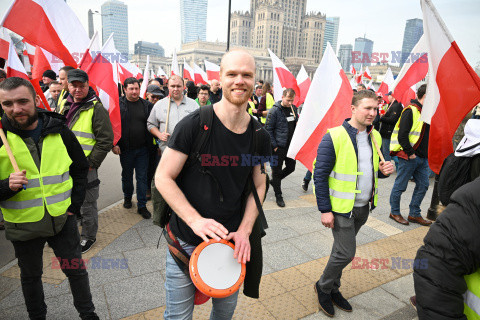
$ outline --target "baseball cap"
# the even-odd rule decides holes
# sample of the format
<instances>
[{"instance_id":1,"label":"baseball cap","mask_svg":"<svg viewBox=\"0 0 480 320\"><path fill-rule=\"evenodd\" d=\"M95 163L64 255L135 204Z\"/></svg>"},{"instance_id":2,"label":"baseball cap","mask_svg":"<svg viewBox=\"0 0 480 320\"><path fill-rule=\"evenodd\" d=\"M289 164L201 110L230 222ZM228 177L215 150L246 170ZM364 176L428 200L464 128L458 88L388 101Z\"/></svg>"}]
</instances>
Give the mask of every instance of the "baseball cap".
<instances>
[{"instance_id":1,"label":"baseball cap","mask_svg":"<svg viewBox=\"0 0 480 320\"><path fill-rule=\"evenodd\" d=\"M89 79L87 74L85 71L78 69L74 69L69 71L67 76L69 84L75 81L78 81L83 83L88 82Z\"/></svg>"}]
</instances>

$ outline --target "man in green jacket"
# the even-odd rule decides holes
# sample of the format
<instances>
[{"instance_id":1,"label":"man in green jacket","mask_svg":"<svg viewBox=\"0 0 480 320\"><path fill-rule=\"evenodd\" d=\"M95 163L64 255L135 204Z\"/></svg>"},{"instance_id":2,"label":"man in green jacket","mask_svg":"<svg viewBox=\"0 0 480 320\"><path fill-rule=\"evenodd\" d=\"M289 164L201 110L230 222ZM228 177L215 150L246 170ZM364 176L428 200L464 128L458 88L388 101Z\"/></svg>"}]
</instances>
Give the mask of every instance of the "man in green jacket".
<instances>
[{"instance_id":1,"label":"man in green jacket","mask_svg":"<svg viewBox=\"0 0 480 320\"><path fill-rule=\"evenodd\" d=\"M92 299L86 267L82 259L80 241L75 216L80 214L80 208L84 200L88 164L85 156L75 136L65 125L61 117L54 113L41 111L35 107L41 102L29 80L13 77L7 79L0 84L0 103L5 113L1 123L14 157L21 171L15 170L9 158L2 139L0 143L0 207L5 217L6 238L12 242L21 272L21 285L30 319L45 319L47 311L42 284L43 249L46 241L53 250L63 271L68 278L75 306L82 319L98 319ZM64 318L72 318L66 314Z\"/></svg>"},{"instance_id":2,"label":"man in green jacket","mask_svg":"<svg viewBox=\"0 0 480 320\"><path fill-rule=\"evenodd\" d=\"M62 113L66 118L66 123L78 139L87 158L90 168L88 174L87 190L84 203L81 209L82 219L82 233L81 237L82 253L86 253L96 241L96 236L98 228L98 217L97 200L99 196L99 188L98 169L108 153L112 149L114 136L108 112L99 100L92 88L89 86L87 73L82 70L75 69L68 72L68 82L69 94Z\"/></svg>"}]
</instances>

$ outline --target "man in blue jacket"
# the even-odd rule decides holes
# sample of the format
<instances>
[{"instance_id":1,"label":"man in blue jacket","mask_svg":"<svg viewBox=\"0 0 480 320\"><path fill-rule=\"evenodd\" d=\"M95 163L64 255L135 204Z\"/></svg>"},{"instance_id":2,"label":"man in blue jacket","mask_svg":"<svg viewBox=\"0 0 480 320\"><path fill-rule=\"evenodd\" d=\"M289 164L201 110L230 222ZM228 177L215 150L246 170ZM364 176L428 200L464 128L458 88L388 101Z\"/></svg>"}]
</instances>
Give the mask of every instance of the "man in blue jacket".
<instances>
[{"instance_id":1,"label":"man in blue jacket","mask_svg":"<svg viewBox=\"0 0 480 320\"><path fill-rule=\"evenodd\" d=\"M333 304L346 311L352 311L352 307L339 291L342 270L351 262L354 257L356 249L356 235L363 224L367 221L369 212L376 206L378 185L378 169L386 176L394 171L392 162L379 162L379 156L372 140L375 139L377 146L381 146L381 135L371 126L377 113L378 103L376 93L366 90L354 94L351 105L352 117L345 120L341 126L329 129L323 138L319 146L314 166L314 185L318 208L322 214L321 221L324 226L332 229L334 239L332 253L320 279L315 285L320 307L329 316L334 316L334 309Z\"/></svg>"},{"instance_id":2,"label":"man in blue jacket","mask_svg":"<svg viewBox=\"0 0 480 320\"><path fill-rule=\"evenodd\" d=\"M292 104L295 98L295 91L289 88L284 90L281 101L276 102L267 115L266 125L266 129L270 135L273 155L277 157L277 165L271 164L272 170L272 178L271 183L275 193L276 202L279 207L285 207L281 189L281 181L295 170L296 161L287 157L287 153L298 119L297 107ZM282 168L285 162L285 168Z\"/></svg>"}]
</instances>

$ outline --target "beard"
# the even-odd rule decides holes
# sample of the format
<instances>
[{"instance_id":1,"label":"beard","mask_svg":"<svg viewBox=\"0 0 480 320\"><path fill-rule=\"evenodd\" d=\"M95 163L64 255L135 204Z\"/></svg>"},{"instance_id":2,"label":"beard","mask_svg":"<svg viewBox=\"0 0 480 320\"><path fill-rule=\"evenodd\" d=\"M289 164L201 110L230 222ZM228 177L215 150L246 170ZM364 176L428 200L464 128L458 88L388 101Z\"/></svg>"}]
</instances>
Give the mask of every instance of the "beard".
<instances>
[{"instance_id":1,"label":"beard","mask_svg":"<svg viewBox=\"0 0 480 320\"><path fill-rule=\"evenodd\" d=\"M37 111L36 107L33 115L28 115L28 117L25 123L20 123L16 121L14 117L11 118L13 119L9 119L13 127L18 128L16 129L24 130L30 126L36 121L38 120L38 109Z\"/></svg>"},{"instance_id":2,"label":"beard","mask_svg":"<svg viewBox=\"0 0 480 320\"><path fill-rule=\"evenodd\" d=\"M241 106L248 102L249 99L252 95L253 91L253 87L249 87L245 89L247 90L245 93L242 97L238 97L233 95L230 90L224 90L223 92L223 96L224 94L226 100L233 104L237 106Z\"/></svg>"}]
</instances>

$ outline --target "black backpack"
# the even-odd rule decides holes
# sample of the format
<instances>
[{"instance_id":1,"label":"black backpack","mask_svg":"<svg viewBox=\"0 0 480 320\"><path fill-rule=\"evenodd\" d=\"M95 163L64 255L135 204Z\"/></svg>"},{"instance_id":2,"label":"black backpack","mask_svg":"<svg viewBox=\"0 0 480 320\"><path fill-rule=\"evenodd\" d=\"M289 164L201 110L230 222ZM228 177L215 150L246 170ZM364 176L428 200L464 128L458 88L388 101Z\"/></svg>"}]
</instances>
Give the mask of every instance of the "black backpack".
<instances>
[{"instance_id":1,"label":"black backpack","mask_svg":"<svg viewBox=\"0 0 480 320\"><path fill-rule=\"evenodd\" d=\"M438 183L438 191L439 199L445 207L449 204L451 195L460 187L467 183L471 182L471 165L473 157L459 157L455 156L455 151L444 160L439 174ZM479 143L457 151L463 152L478 147L480 143Z\"/></svg>"},{"instance_id":2,"label":"black backpack","mask_svg":"<svg viewBox=\"0 0 480 320\"><path fill-rule=\"evenodd\" d=\"M201 157L202 151L206 145L210 135L213 119L213 105L208 105L200 108L200 130L194 142L194 146L186 161L184 167L193 166L196 162L201 163ZM154 182L152 182L153 223L163 228L167 225L170 219L172 212L171 208L156 189ZM243 194L243 209L245 208L246 200L250 193L253 193L259 214L259 218L264 231L268 226L259 197L254 186L252 175L253 169L247 181ZM252 117L250 125L253 127L252 144L253 155L259 155L259 150L266 143L262 139L263 135L259 134L260 130L264 127L259 122ZM221 190L220 185L216 178L210 173L206 167L199 167L203 174L207 174L211 177L216 185L220 200L223 201L223 194ZM261 168L262 173L266 175L266 190L262 200L264 200L268 191L269 183L269 178L265 171L263 162Z\"/></svg>"}]
</instances>

